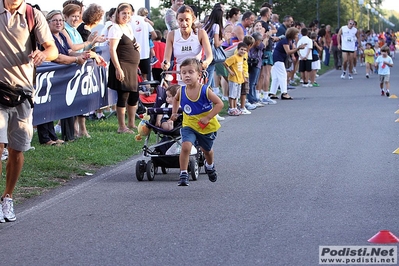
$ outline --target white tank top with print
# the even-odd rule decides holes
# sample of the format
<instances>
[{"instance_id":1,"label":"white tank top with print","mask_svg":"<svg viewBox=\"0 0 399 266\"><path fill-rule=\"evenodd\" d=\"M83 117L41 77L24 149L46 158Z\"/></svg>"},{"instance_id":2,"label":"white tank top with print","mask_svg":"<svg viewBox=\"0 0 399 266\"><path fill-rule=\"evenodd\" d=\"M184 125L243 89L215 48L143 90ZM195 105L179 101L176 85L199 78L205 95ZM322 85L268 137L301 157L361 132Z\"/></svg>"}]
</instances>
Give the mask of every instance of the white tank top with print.
<instances>
[{"instance_id":1,"label":"white tank top with print","mask_svg":"<svg viewBox=\"0 0 399 266\"><path fill-rule=\"evenodd\" d=\"M350 30L348 26L343 26L342 29L342 50L345 51L355 51L355 46L357 39L356 35L357 31L358 30L354 27L353 26Z\"/></svg>"},{"instance_id":2,"label":"white tank top with print","mask_svg":"<svg viewBox=\"0 0 399 266\"><path fill-rule=\"evenodd\" d=\"M190 38L185 39L182 37L180 29L176 29L175 31L174 29L174 36L173 51L176 62L179 66L185 59L190 58L196 58L200 61L202 53L202 48L200 43L199 41L198 34L196 34L192 31L189 37Z\"/></svg>"}]
</instances>

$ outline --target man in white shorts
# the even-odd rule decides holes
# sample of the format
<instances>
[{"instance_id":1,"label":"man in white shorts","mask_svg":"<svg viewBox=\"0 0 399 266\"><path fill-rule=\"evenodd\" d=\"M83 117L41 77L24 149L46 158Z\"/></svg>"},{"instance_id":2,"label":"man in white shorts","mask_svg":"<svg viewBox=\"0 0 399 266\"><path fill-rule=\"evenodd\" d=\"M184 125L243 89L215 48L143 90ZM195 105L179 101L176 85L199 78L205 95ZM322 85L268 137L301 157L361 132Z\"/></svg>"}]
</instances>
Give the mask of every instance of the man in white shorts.
<instances>
[{"instance_id":1,"label":"man in white shorts","mask_svg":"<svg viewBox=\"0 0 399 266\"><path fill-rule=\"evenodd\" d=\"M349 71L348 78L353 80L353 67L354 59L356 55L356 40L360 46L361 44L359 35L359 31L354 27L354 21L352 18L348 21L348 25L342 26L337 35L338 49L342 51L342 55L343 65L342 63L343 71L341 77L343 79L345 79L347 71L348 65L349 63Z\"/></svg>"}]
</instances>

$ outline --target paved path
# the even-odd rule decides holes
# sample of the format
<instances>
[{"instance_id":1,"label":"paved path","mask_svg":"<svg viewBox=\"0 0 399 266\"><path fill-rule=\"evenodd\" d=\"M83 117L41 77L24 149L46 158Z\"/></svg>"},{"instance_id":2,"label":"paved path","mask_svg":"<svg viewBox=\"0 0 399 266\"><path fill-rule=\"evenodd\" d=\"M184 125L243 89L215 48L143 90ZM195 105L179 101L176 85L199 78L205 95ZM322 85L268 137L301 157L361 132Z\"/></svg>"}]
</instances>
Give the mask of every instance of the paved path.
<instances>
[{"instance_id":1,"label":"paved path","mask_svg":"<svg viewBox=\"0 0 399 266\"><path fill-rule=\"evenodd\" d=\"M241 265L318 265L318 245L368 245L367 240L380 230L387 229L399 236L398 191L398 170L399 156L391 153L399 147L399 124L394 122L399 116L393 113L398 109L399 100L380 96L377 74L366 80L364 67L358 67L359 74L352 80L341 80L339 71L329 72L319 79L320 88L298 88L289 93L296 99L292 101L279 101L277 105L263 107L249 116L229 117L224 121L215 145L216 161L220 179L215 183L209 182L204 174L188 187L177 187L177 169L166 175L157 175L153 182L137 182L134 175L135 163L139 156L113 167L102 170L91 178L74 182L17 206L17 223L0 224L1 265ZM399 94L397 67L392 69L392 94Z\"/></svg>"}]
</instances>

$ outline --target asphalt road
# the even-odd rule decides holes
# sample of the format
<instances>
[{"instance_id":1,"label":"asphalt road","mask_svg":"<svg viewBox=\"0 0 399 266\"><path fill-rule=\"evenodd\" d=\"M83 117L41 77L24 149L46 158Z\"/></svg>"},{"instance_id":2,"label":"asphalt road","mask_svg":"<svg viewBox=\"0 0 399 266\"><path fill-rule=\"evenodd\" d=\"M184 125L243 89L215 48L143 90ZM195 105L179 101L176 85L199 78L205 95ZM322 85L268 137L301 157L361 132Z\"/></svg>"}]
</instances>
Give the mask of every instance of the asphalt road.
<instances>
[{"instance_id":1,"label":"asphalt road","mask_svg":"<svg viewBox=\"0 0 399 266\"><path fill-rule=\"evenodd\" d=\"M367 240L384 228L399 236L398 191L398 168L399 156L392 153L399 145L399 124L395 123L399 100L380 96L378 77L374 75L366 80L364 67L358 67L359 74L352 80L341 80L339 71L332 71L319 78L320 88L299 88L289 92L295 99L291 101L278 101L277 105L263 107L247 116L228 117L223 123L214 147L219 178L216 183L209 182L206 174L201 174L198 181L190 182L190 187L177 187L178 172L175 168L166 175L156 175L154 181L138 182L135 177L135 164L140 155L113 167L102 170L92 177L77 181L16 206L17 222L0 224L0 265L246 265L318 265L319 245L369 245ZM399 95L397 66L391 72L391 93Z\"/></svg>"}]
</instances>

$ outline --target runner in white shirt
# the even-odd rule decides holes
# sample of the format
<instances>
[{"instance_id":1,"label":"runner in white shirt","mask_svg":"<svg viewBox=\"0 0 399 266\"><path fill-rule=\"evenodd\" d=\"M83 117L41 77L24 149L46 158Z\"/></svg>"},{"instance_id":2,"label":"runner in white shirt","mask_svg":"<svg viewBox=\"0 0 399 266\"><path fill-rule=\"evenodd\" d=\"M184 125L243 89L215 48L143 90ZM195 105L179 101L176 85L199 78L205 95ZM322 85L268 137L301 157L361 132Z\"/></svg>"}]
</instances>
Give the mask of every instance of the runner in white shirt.
<instances>
[{"instance_id":1,"label":"runner in white shirt","mask_svg":"<svg viewBox=\"0 0 399 266\"><path fill-rule=\"evenodd\" d=\"M339 31L337 37L338 49L342 50L343 72L341 76L342 79L345 79L348 66L349 62L349 71L348 78L353 80L353 68L354 58L356 55L356 40L360 46L361 44L359 35L359 31L354 27L355 20L351 19L348 21L348 25L343 26Z\"/></svg>"}]
</instances>

